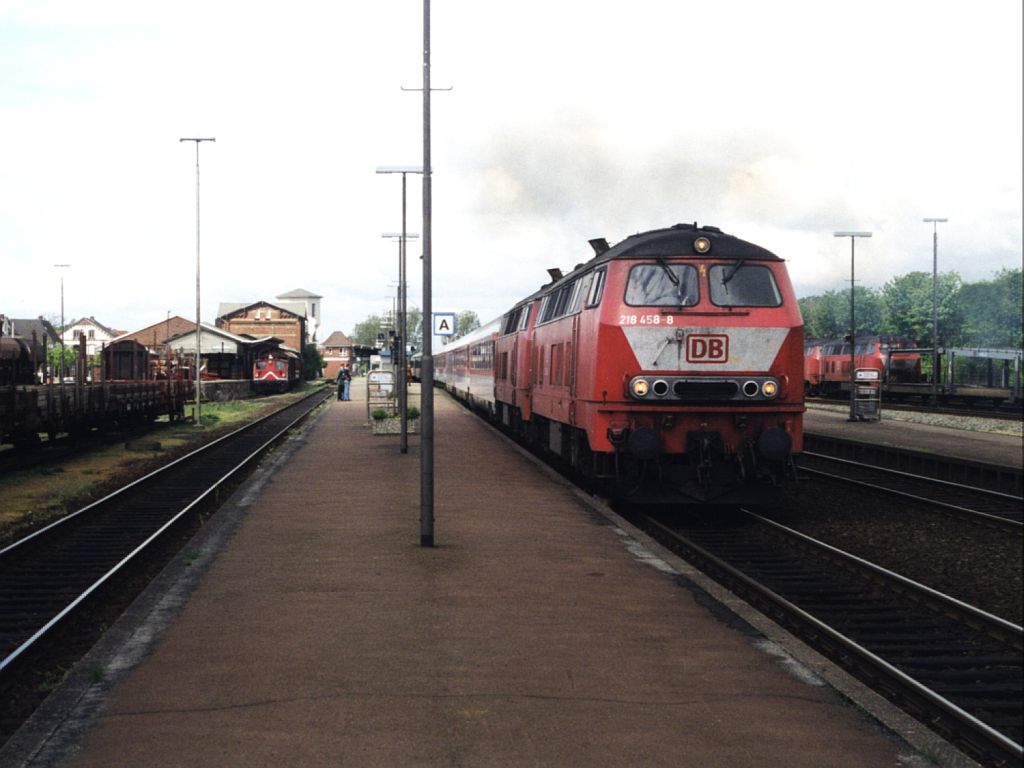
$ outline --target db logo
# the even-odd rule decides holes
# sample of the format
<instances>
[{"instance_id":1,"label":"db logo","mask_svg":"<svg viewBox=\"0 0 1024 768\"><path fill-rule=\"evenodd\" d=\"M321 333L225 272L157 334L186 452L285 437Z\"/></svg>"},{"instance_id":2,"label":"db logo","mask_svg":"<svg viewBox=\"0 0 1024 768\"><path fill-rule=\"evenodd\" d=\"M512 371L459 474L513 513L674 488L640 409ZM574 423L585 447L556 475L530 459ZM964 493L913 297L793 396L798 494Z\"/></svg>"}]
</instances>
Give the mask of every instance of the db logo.
<instances>
[{"instance_id":1,"label":"db logo","mask_svg":"<svg viewBox=\"0 0 1024 768\"><path fill-rule=\"evenodd\" d=\"M690 363L716 363L728 361L728 336L714 334L690 334L686 339L686 360Z\"/></svg>"}]
</instances>

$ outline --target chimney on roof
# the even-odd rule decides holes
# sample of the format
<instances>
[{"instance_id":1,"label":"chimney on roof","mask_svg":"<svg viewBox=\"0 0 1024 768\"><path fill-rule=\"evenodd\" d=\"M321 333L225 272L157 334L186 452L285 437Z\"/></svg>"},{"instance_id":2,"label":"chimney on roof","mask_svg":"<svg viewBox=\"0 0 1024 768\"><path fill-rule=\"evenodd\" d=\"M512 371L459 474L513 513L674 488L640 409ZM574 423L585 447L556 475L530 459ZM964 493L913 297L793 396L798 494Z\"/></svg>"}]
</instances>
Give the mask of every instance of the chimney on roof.
<instances>
[{"instance_id":1,"label":"chimney on roof","mask_svg":"<svg viewBox=\"0 0 1024 768\"><path fill-rule=\"evenodd\" d=\"M553 282L556 282L562 278L563 274L560 269L561 268L555 268L549 268L547 271Z\"/></svg>"}]
</instances>

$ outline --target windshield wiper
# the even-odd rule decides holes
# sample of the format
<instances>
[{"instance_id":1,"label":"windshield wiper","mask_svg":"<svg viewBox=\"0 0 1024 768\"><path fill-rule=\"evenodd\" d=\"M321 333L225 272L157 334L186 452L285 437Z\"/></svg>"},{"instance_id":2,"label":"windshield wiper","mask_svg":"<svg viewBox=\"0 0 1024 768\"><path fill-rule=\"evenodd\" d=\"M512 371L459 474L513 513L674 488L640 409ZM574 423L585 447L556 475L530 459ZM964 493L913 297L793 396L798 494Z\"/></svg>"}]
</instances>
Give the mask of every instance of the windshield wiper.
<instances>
[{"instance_id":1,"label":"windshield wiper","mask_svg":"<svg viewBox=\"0 0 1024 768\"><path fill-rule=\"evenodd\" d=\"M723 277L722 280L722 284L724 285L731 281L734 277L739 268L742 267L745 262L745 259L739 259Z\"/></svg>"},{"instance_id":2,"label":"windshield wiper","mask_svg":"<svg viewBox=\"0 0 1024 768\"><path fill-rule=\"evenodd\" d=\"M674 286L679 286L680 282L679 278L673 272L664 258L659 256L655 258L659 264L663 269Z\"/></svg>"}]
</instances>

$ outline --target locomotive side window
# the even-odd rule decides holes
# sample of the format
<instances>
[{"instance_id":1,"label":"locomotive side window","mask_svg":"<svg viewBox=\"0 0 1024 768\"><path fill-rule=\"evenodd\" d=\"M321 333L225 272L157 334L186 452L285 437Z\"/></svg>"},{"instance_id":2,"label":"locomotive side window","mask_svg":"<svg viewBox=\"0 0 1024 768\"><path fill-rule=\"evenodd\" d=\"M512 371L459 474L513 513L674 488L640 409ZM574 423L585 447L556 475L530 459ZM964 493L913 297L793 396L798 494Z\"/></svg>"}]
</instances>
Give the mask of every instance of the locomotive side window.
<instances>
[{"instance_id":1,"label":"locomotive side window","mask_svg":"<svg viewBox=\"0 0 1024 768\"><path fill-rule=\"evenodd\" d=\"M729 307L776 307L781 305L781 295L770 269L756 265L729 264L712 266L709 271L710 294L713 305Z\"/></svg>"},{"instance_id":2,"label":"locomotive side window","mask_svg":"<svg viewBox=\"0 0 1024 768\"><path fill-rule=\"evenodd\" d=\"M538 323L543 323L557 319L571 313L572 309L577 303L575 297L580 288L580 280L576 280L562 287L556 292L548 295L544 298Z\"/></svg>"},{"instance_id":3,"label":"locomotive side window","mask_svg":"<svg viewBox=\"0 0 1024 768\"><path fill-rule=\"evenodd\" d=\"M589 295L590 288L595 273L590 273L581 278L577 281L576 286L569 309L569 314L573 314L579 311L582 305L584 298Z\"/></svg>"},{"instance_id":4,"label":"locomotive side window","mask_svg":"<svg viewBox=\"0 0 1024 768\"><path fill-rule=\"evenodd\" d=\"M660 263L656 264L638 264L630 270L625 299L626 304L633 306L673 306L682 307L695 305L699 298L697 271L692 265Z\"/></svg>"},{"instance_id":5,"label":"locomotive side window","mask_svg":"<svg viewBox=\"0 0 1024 768\"><path fill-rule=\"evenodd\" d=\"M602 298L606 274L606 269L600 269L595 272L591 284L585 306L589 308L598 306Z\"/></svg>"},{"instance_id":6,"label":"locomotive side window","mask_svg":"<svg viewBox=\"0 0 1024 768\"><path fill-rule=\"evenodd\" d=\"M532 304L528 304L523 306L520 316L518 330L525 330L527 326L532 306Z\"/></svg>"}]
</instances>

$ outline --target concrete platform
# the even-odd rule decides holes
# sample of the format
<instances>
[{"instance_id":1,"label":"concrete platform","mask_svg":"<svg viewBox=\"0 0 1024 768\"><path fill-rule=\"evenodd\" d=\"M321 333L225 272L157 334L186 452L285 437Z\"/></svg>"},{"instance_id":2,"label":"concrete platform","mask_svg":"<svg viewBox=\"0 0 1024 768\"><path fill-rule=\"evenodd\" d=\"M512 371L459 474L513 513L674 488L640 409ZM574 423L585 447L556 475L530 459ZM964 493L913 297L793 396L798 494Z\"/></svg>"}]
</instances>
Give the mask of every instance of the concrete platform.
<instances>
[{"instance_id":1,"label":"concrete platform","mask_svg":"<svg viewBox=\"0 0 1024 768\"><path fill-rule=\"evenodd\" d=\"M356 381L352 402L331 402L314 424L239 492L0 755L3 766L730 766L933 766L865 711L876 709L943 765L968 765L910 721L903 720L776 628L599 507L439 393L436 399L436 548L419 547L419 437L411 437L409 454L399 455L397 437L373 437L364 422L363 381Z\"/></svg>"},{"instance_id":2,"label":"concrete platform","mask_svg":"<svg viewBox=\"0 0 1024 768\"><path fill-rule=\"evenodd\" d=\"M808 407L804 420L804 431L886 446L897 447L942 456L946 456L1000 466L1021 468L1024 457L1024 441L1020 434L1003 434L984 431L976 431L913 421L913 414L905 415L896 411L889 413L883 411L883 420L875 422L848 422L849 410L844 406L812 406Z\"/></svg>"}]
</instances>

